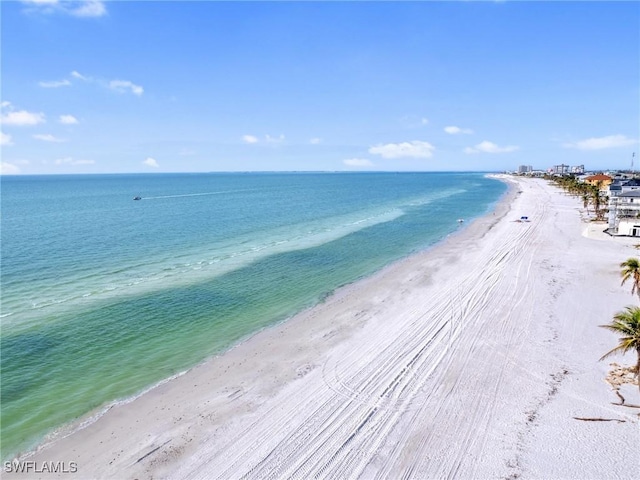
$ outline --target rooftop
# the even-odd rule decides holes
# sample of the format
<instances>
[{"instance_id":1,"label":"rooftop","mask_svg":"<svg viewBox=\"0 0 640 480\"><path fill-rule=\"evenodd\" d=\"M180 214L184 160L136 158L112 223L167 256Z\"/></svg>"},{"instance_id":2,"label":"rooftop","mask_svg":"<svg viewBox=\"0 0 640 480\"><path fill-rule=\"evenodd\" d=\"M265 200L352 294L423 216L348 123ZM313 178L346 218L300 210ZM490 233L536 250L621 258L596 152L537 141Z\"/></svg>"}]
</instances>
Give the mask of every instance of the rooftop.
<instances>
[{"instance_id":1,"label":"rooftop","mask_svg":"<svg viewBox=\"0 0 640 480\"><path fill-rule=\"evenodd\" d=\"M624 193L623 193L617 196L620 198L629 197L640 197L640 190L636 190Z\"/></svg>"},{"instance_id":2,"label":"rooftop","mask_svg":"<svg viewBox=\"0 0 640 480\"><path fill-rule=\"evenodd\" d=\"M613 179L610 176L602 174L598 174L590 176L589 176L585 178L585 181L609 181Z\"/></svg>"}]
</instances>

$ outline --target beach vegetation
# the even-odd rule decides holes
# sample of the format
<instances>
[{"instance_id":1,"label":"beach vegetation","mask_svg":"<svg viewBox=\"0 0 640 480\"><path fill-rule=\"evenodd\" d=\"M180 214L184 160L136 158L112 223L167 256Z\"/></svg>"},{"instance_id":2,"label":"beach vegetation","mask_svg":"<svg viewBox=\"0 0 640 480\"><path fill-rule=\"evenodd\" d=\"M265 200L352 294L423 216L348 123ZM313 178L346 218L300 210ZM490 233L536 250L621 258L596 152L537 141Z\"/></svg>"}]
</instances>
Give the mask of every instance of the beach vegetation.
<instances>
[{"instance_id":1,"label":"beach vegetation","mask_svg":"<svg viewBox=\"0 0 640 480\"><path fill-rule=\"evenodd\" d=\"M596 185L586 185L586 189L588 190L588 195L591 199L591 202L594 207L596 219L600 221L604 220L604 215L605 211L601 207L607 203L608 199L601 191L601 181Z\"/></svg>"},{"instance_id":2,"label":"beach vegetation","mask_svg":"<svg viewBox=\"0 0 640 480\"><path fill-rule=\"evenodd\" d=\"M628 280L632 280L632 287L631 294L637 294L640 298L640 259L632 257L625 261L620 264L621 270L622 280L621 285L624 285Z\"/></svg>"},{"instance_id":3,"label":"beach vegetation","mask_svg":"<svg viewBox=\"0 0 640 480\"><path fill-rule=\"evenodd\" d=\"M605 325L599 325L602 327L620 335L619 344L600 358L601 361L612 355L621 353L622 354L635 350L637 354L637 361L635 371L635 375L639 380L638 385L640 389L640 307L634 306L627 306L624 311L617 312L610 323Z\"/></svg>"},{"instance_id":4,"label":"beach vegetation","mask_svg":"<svg viewBox=\"0 0 640 480\"><path fill-rule=\"evenodd\" d=\"M564 176L550 176L545 177L570 195L581 199L584 207L589 215L589 205L593 205L596 221L603 221L606 211L602 206L608 203L608 198L602 191L602 181L595 184L591 184L582 182L572 175L566 175Z\"/></svg>"},{"instance_id":5,"label":"beach vegetation","mask_svg":"<svg viewBox=\"0 0 640 480\"><path fill-rule=\"evenodd\" d=\"M588 216L589 213L589 207L590 199L589 195L585 192L586 193L582 193L583 206L586 210Z\"/></svg>"}]
</instances>

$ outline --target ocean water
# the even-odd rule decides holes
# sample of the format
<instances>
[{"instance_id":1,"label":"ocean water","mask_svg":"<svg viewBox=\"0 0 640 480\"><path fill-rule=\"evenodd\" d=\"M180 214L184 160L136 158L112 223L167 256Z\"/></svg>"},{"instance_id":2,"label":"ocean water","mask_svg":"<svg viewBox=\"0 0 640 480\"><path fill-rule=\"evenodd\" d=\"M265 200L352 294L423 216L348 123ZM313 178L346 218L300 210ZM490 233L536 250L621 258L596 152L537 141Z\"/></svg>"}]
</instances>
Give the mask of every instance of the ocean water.
<instances>
[{"instance_id":1,"label":"ocean water","mask_svg":"<svg viewBox=\"0 0 640 480\"><path fill-rule=\"evenodd\" d=\"M337 288L377 271L387 264L438 242L460 227L457 218L471 219L489 211L507 187L479 173L267 173L263 174L194 174L25 176L1 178L1 336L0 354L2 458L6 459L39 443L47 434L77 418L123 400L222 351L255 332L319 302Z\"/></svg>"}]
</instances>

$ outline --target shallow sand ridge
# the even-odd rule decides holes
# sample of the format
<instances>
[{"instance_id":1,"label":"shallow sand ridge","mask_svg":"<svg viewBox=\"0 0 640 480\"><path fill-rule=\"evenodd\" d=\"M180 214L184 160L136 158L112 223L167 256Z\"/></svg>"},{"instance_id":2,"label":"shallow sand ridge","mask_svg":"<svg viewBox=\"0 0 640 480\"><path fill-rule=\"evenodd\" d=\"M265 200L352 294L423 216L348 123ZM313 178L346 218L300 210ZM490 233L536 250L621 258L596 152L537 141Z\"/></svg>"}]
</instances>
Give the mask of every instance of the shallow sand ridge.
<instances>
[{"instance_id":1,"label":"shallow sand ridge","mask_svg":"<svg viewBox=\"0 0 640 480\"><path fill-rule=\"evenodd\" d=\"M618 399L604 381L609 366L597 359L616 344L616 336L597 327L635 299L619 284L618 263L637 253L630 245L582 237L578 203L540 180L507 179L517 185L495 211L433 249L411 257L340 291L322 304L256 336L228 352L122 406L112 408L96 422L44 448L29 460L76 461L81 478L531 478L634 478L639 438L637 410L610 404ZM623 391L628 403L640 404L637 386ZM573 417L617 419L623 421L585 422ZM625 365L636 361L629 357L611 360ZM531 222L518 222L526 214Z\"/></svg>"}]
</instances>

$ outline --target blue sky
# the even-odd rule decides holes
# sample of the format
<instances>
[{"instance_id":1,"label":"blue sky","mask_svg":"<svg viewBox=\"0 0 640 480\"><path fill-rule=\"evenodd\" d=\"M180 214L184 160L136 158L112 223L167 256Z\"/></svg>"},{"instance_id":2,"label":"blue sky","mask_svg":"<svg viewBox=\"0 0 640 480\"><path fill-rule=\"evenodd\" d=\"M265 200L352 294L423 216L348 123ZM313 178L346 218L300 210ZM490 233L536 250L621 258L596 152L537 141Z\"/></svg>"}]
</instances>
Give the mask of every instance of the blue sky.
<instances>
[{"instance_id":1,"label":"blue sky","mask_svg":"<svg viewBox=\"0 0 640 480\"><path fill-rule=\"evenodd\" d=\"M1 2L2 174L157 172L371 170L395 171L510 170L523 163L543 170L555 164L585 165L587 169L629 168L633 151L640 153L640 4L636 2L279 2L163 2L30 0Z\"/></svg>"}]
</instances>

